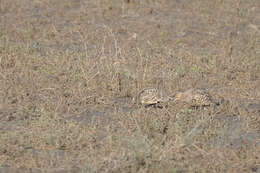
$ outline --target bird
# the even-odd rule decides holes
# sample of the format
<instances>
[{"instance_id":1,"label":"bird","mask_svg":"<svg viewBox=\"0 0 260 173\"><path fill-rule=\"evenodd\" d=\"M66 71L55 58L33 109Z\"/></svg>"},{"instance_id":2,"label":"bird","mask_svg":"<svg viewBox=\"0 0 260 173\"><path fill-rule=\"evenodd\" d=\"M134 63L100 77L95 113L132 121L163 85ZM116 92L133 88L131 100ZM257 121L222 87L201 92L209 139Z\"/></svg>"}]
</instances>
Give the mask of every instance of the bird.
<instances>
[{"instance_id":1,"label":"bird","mask_svg":"<svg viewBox=\"0 0 260 173\"><path fill-rule=\"evenodd\" d=\"M169 96L162 90L155 88L146 88L140 91L138 95L138 99L139 103L146 106L155 105L159 103L164 103L172 100L175 99Z\"/></svg>"},{"instance_id":2,"label":"bird","mask_svg":"<svg viewBox=\"0 0 260 173\"><path fill-rule=\"evenodd\" d=\"M202 107L209 106L217 104L212 98L208 91L206 89L202 88L198 89L192 88L182 92L180 92L175 95L174 100L176 102L183 102L190 105L190 106L195 107Z\"/></svg>"}]
</instances>

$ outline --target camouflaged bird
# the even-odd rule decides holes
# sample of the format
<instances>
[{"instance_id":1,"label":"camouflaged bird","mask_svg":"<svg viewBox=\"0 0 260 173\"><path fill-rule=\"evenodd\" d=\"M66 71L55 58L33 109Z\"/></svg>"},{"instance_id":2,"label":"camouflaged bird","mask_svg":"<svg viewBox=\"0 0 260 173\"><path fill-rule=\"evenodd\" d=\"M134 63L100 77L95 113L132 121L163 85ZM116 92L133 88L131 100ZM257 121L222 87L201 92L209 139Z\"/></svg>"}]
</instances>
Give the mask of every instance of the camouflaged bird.
<instances>
[{"instance_id":1,"label":"camouflaged bird","mask_svg":"<svg viewBox=\"0 0 260 173\"><path fill-rule=\"evenodd\" d=\"M147 89L143 89L138 95L138 100L141 104L146 106L153 105L160 103L164 103L170 101L175 99L171 97L170 97L162 90L161 90L154 88L145 88Z\"/></svg>"},{"instance_id":2,"label":"camouflaged bird","mask_svg":"<svg viewBox=\"0 0 260 173\"><path fill-rule=\"evenodd\" d=\"M190 89L184 92L177 93L175 97L174 101L178 101L183 102L195 107L208 106L217 104L212 100L212 99L211 95L208 93L206 89Z\"/></svg>"}]
</instances>

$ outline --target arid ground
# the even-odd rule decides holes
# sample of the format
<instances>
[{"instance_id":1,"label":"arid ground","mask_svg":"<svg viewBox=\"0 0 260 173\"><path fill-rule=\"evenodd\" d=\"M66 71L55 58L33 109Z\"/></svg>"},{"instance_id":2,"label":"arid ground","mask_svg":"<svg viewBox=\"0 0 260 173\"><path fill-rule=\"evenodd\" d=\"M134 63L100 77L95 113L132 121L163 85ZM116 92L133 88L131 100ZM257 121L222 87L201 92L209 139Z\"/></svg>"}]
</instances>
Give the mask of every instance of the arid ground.
<instances>
[{"instance_id":1,"label":"arid ground","mask_svg":"<svg viewBox=\"0 0 260 173\"><path fill-rule=\"evenodd\" d=\"M0 0L0 173L104 173L260 173L260 0L75 0ZM169 102L161 107L144 107L137 104L136 97L139 91L147 87L161 88L171 96L191 88L207 88L213 98L219 101L219 106L195 109L181 102Z\"/></svg>"}]
</instances>

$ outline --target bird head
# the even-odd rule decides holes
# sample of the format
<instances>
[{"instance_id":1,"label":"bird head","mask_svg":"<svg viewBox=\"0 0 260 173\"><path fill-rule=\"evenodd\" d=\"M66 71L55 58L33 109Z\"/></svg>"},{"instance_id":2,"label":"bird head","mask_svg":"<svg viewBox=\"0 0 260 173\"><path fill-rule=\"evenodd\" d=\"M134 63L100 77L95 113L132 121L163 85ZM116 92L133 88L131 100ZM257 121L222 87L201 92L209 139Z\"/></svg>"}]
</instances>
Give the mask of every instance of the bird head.
<instances>
[{"instance_id":1,"label":"bird head","mask_svg":"<svg viewBox=\"0 0 260 173\"><path fill-rule=\"evenodd\" d=\"M183 99L183 94L184 93L180 92L176 94L174 98L176 98L173 100L178 101L179 101Z\"/></svg>"}]
</instances>

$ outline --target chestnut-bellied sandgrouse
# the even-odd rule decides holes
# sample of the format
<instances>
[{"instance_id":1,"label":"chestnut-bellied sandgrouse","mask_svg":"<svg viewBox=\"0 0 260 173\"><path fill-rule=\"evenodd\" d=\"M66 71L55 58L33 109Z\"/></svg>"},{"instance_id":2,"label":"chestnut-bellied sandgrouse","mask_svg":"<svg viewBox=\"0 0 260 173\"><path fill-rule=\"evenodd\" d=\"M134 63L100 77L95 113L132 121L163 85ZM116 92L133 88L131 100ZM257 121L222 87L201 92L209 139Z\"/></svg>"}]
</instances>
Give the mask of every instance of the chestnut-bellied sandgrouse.
<instances>
[{"instance_id":1,"label":"chestnut-bellied sandgrouse","mask_svg":"<svg viewBox=\"0 0 260 173\"><path fill-rule=\"evenodd\" d=\"M174 101L178 101L183 102L195 107L208 106L216 104L212 99L211 95L210 95L206 89L195 89L191 88L193 89L189 89L183 92L180 92L175 95L175 97Z\"/></svg>"},{"instance_id":2,"label":"chestnut-bellied sandgrouse","mask_svg":"<svg viewBox=\"0 0 260 173\"><path fill-rule=\"evenodd\" d=\"M147 89L143 89L138 95L138 100L141 104L146 106L153 105L160 103L164 103L175 99L169 96L162 90L155 88L145 88Z\"/></svg>"}]
</instances>

